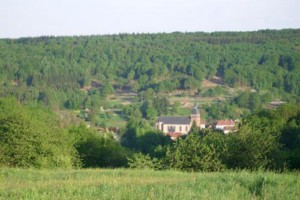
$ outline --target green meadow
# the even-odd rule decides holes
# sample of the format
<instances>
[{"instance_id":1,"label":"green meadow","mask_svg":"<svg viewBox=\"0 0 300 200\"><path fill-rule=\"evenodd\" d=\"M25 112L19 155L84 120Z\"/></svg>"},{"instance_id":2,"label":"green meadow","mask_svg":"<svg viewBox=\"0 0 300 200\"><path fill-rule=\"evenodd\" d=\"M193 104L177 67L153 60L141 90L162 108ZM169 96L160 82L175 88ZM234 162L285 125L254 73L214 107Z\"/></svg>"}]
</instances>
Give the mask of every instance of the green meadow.
<instances>
[{"instance_id":1,"label":"green meadow","mask_svg":"<svg viewBox=\"0 0 300 200\"><path fill-rule=\"evenodd\" d=\"M269 199L299 199L300 195L300 185L299 172L294 172L284 173L264 172L258 171L254 172L244 171L235 172L231 171L208 173L192 173L172 171L135 170L125 169L91 169L69 170L10 169L5 168L0 170L0 199L101 199L165 199Z\"/></svg>"}]
</instances>

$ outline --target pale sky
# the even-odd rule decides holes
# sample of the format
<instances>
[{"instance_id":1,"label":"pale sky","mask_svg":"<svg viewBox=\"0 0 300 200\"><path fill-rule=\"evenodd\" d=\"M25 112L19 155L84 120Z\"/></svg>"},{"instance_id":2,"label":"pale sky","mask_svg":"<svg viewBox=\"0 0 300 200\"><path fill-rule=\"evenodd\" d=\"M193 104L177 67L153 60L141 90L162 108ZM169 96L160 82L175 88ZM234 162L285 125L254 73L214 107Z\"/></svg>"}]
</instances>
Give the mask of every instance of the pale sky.
<instances>
[{"instance_id":1,"label":"pale sky","mask_svg":"<svg viewBox=\"0 0 300 200\"><path fill-rule=\"evenodd\" d=\"M300 0L0 0L0 38L15 38L24 37L47 36L52 35L56 36L75 35L96 35L126 33L147 33L170 32L180 31L181 32L191 32L202 31L206 32L223 31L253 31L263 29L300 28Z\"/></svg>"}]
</instances>

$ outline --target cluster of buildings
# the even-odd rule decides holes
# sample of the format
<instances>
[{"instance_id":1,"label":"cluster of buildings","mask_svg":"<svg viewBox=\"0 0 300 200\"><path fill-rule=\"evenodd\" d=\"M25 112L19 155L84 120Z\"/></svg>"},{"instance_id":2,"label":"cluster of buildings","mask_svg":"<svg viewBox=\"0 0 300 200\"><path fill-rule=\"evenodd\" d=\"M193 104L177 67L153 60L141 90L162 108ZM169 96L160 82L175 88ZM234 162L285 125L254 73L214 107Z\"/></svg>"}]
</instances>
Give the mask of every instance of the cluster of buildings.
<instances>
[{"instance_id":1,"label":"cluster of buildings","mask_svg":"<svg viewBox=\"0 0 300 200\"><path fill-rule=\"evenodd\" d=\"M161 130L164 133L169 136L174 140L183 135L187 135L189 132L194 122L199 129L208 128L213 128L217 130L220 130L227 134L234 131L235 129L235 122L232 120L218 120L215 124L211 125L205 124L207 123L203 120L201 118L199 110L196 105L195 105L192 110L191 115L187 117L175 116L167 116L159 117L155 125L157 130Z\"/></svg>"}]
</instances>

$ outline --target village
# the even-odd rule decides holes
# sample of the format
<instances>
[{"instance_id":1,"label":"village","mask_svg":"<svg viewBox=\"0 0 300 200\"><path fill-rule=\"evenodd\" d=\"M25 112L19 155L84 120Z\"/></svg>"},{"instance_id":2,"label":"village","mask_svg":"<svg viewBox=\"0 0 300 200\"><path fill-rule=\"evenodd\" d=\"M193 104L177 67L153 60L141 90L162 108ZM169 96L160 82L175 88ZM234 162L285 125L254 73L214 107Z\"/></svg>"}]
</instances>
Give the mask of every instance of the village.
<instances>
[{"instance_id":1,"label":"village","mask_svg":"<svg viewBox=\"0 0 300 200\"><path fill-rule=\"evenodd\" d=\"M155 125L155 129L162 131L165 135L169 136L172 140L176 140L179 137L188 134L194 124L196 125L199 130L207 128L218 130L221 131L225 134L229 134L229 133L237 131L236 123L239 121L235 121L231 119L219 120L218 120L213 124L206 124L206 121L201 119L200 111L199 110L195 104L191 112L191 115L187 117L177 116L167 116L159 117Z\"/></svg>"},{"instance_id":2,"label":"village","mask_svg":"<svg viewBox=\"0 0 300 200\"><path fill-rule=\"evenodd\" d=\"M200 111L196 103L192 104L192 98L187 96L175 99L177 94L171 98L174 106L175 100L179 100L181 109L185 111L184 113L175 113L177 114L168 113L168 115L162 115L157 117L150 122L155 130L161 131L164 135L169 137L174 141L179 137L188 135L194 123L199 130L206 129L214 130L224 134L229 134L238 131L238 125L240 122L239 118L234 119L230 118L205 120L209 117L207 112L205 117L201 116L201 112L205 110ZM122 104L123 108L132 104L137 104L134 99L138 99L138 94L130 91L123 91L117 90L116 93L109 97L110 101L114 106L111 108L105 109L101 106L99 110L101 117L101 121L98 125L90 121L91 110L87 108L82 111L80 118L86 119L86 123L88 127L95 126L99 133L111 133L117 141L120 138L121 130L126 124L126 117L124 112L125 111L116 106ZM278 99L274 99L264 106L267 109L275 109L286 103ZM201 98L206 102L212 103L212 100L216 99L220 101L224 101L221 96L214 98ZM203 104L203 100L196 99L199 103ZM106 117L106 121L103 121L103 116ZM93 88L88 88L87 91L91 90ZM97 85L93 85L93 87L98 87Z\"/></svg>"}]
</instances>

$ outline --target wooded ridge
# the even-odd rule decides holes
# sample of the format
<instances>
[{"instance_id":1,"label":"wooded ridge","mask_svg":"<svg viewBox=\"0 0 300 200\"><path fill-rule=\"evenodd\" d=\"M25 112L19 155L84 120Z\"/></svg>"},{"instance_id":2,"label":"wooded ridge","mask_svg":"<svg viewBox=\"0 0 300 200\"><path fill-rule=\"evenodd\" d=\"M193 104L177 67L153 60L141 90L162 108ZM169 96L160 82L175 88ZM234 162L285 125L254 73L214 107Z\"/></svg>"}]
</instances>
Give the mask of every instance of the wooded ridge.
<instances>
[{"instance_id":1,"label":"wooded ridge","mask_svg":"<svg viewBox=\"0 0 300 200\"><path fill-rule=\"evenodd\" d=\"M90 96L91 101L110 94L113 89L125 89L137 92L151 88L157 92L168 92L178 89L202 89L201 84L204 79L209 79L215 76L220 77L226 85L233 87L246 86L259 91L267 91L278 97L299 101L300 87L300 29L289 29L285 30L265 30L254 32L237 32L191 33L127 34L96 36L52 37L46 37L11 39L0 39L0 96L14 95L21 101L35 101L67 108L76 108L85 104L87 96L80 89L91 86L92 79L103 88L99 93Z\"/></svg>"}]
</instances>

